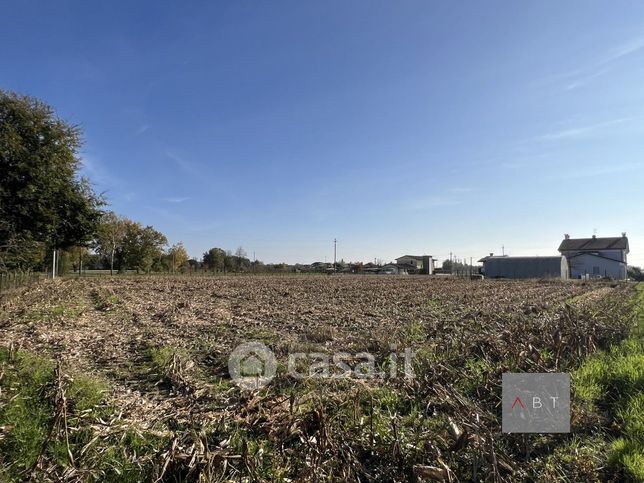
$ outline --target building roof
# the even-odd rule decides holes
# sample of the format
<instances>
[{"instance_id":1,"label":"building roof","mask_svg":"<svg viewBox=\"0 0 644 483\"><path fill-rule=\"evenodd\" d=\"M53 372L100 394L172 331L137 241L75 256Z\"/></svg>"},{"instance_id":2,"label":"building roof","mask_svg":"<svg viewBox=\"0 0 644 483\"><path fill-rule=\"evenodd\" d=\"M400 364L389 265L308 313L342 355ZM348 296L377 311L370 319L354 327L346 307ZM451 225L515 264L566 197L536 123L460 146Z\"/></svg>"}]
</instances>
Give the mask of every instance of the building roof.
<instances>
[{"instance_id":1,"label":"building roof","mask_svg":"<svg viewBox=\"0 0 644 483\"><path fill-rule=\"evenodd\" d=\"M488 256L478 260L479 263L483 263L491 259L495 259L513 261L539 260L545 261L548 260L555 260L561 261L562 255L554 256L510 256L504 255L502 256Z\"/></svg>"},{"instance_id":2,"label":"building roof","mask_svg":"<svg viewBox=\"0 0 644 483\"><path fill-rule=\"evenodd\" d=\"M433 256L429 255L420 256L410 255L406 255L402 256L395 259L398 260L405 258L409 258L416 259L422 261L425 256L432 258L431 257Z\"/></svg>"},{"instance_id":3,"label":"building roof","mask_svg":"<svg viewBox=\"0 0 644 483\"><path fill-rule=\"evenodd\" d=\"M507 255L502 255L500 256L491 254L488 256L484 257L477 261L479 263L481 263L487 261L488 259L495 258L500 258L504 257L506 258L509 256Z\"/></svg>"},{"instance_id":4,"label":"building roof","mask_svg":"<svg viewBox=\"0 0 644 483\"><path fill-rule=\"evenodd\" d=\"M558 249L560 252L565 251L586 251L609 250L629 250L628 238L626 236L616 237L607 237L599 238L594 236L591 238L585 238L577 239L567 238L563 240Z\"/></svg>"}]
</instances>

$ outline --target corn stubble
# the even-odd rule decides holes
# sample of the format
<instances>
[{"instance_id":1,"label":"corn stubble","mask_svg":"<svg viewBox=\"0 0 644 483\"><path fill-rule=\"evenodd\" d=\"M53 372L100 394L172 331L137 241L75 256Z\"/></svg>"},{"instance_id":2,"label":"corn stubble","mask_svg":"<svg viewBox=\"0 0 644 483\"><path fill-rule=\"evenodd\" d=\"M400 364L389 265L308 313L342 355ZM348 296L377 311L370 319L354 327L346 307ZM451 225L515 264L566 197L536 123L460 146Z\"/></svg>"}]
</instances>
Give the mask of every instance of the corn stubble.
<instances>
[{"instance_id":1,"label":"corn stubble","mask_svg":"<svg viewBox=\"0 0 644 483\"><path fill-rule=\"evenodd\" d=\"M584 459L560 456L571 442L568 435L529 437L500 434L501 373L571 371L590 353L624 337L631 322L630 287L603 283L520 282L441 280L418 277L293 277L176 277L71 279L40 283L1 303L0 343L9 354L35 354L56 364L46 388L51 415L35 458L21 463L0 455L0 477L46 481L430 481L491 481L554 480L566 474L586 480L609 479L599 452ZM385 367L392 348L413 350L414 379L294 378L285 371L288 354L298 351L373 353L378 364ZM277 376L268 387L252 392L238 389L227 376L227 357L237 344L257 339L269 346L279 360ZM67 380L82 373L104 381L108 389L94 408L77 409ZM574 405L572 417L573 431L591 436L605 423L595 414ZM20 380L0 391L0 406L19 393ZM12 428L0 426L0 446L13 439ZM1 373L17 369L10 356L2 363Z\"/></svg>"}]
</instances>

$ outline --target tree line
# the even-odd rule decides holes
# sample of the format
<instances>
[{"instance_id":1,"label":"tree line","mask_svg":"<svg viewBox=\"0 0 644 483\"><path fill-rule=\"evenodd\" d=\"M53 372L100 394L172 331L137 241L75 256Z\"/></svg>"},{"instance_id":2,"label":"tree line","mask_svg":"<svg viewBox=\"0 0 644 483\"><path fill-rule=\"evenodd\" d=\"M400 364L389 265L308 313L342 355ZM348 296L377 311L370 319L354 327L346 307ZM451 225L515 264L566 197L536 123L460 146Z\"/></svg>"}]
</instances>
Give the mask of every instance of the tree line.
<instances>
[{"instance_id":1,"label":"tree line","mask_svg":"<svg viewBox=\"0 0 644 483\"><path fill-rule=\"evenodd\" d=\"M61 120L50 106L40 100L0 89L0 272L15 270L46 271L55 260L61 272L84 268L109 269L111 273L132 270L139 272L165 271L174 272L190 271L229 272L286 272L290 268L285 264L266 265L256 260L250 260L242 246L234 252L215 247L205 252L200 260L190 258L181 242L168 247L167 237L156 229L105 210L106 200L94 192L89 181L80 175L81 161L78 152L82 144L80 128ZM448 271L464 269L466 265L445 259L442 270ZM629 278L644 281L644 274L639 267L629 267Z\"/></svg>"},{"instance_id":2,"label":"tree line","mask_svg":"<svg viewBox=\"0 0 644 483\"><path fill-rule=\"evenodd\" d=\"M105 209L107 202L103 197L95 193L89 181L80 175L81 162L78 150L82 147L81 129L59 118L51 107L40 100L0 89L0 271L23 270L45 271L54 264L62 272L86 268L109 269L111 273L134 270L138 272L204 270L216 272L235 272L256 269L261 263L250 261L241 247L234 253L216 247L205 253L202 260L190 259L182 243L169 246L166 236L151 226L142 224Z\"/></svg>"},{"instance_id":3,"label":"tree line","mask_svg":"<svg viewBox=\"0 0 644 483\"><path fill-rule=\"evenodd\" d=\"M240 273L285 273L291 271L291 267L285 263L275 264L267 264L258 260L248 258L246 251L240 245L235 252L229 251L216 247L212 248L203 254L201 261L194 259L188 261L191 270L219 273L228 273L233 272Z\"/></svg>"}]
</instances>

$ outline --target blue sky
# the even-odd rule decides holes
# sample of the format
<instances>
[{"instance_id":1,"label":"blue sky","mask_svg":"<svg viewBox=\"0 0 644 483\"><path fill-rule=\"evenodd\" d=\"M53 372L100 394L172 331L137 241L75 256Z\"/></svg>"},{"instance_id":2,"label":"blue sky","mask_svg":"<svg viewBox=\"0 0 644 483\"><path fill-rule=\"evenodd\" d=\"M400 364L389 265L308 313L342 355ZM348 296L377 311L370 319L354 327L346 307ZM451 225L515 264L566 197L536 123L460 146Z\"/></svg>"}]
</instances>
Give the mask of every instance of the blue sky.
<instances>
[{"instance_id":1,"label":"blue sky","mask_svg":"<svg viewBox=\"0 0 644 483\"><path fill-rule=\"evenodd\" d=\"M355 1L199 2L38 2L22 1L4 2L0 46L0 87L39 97L51 104L64 119L80 125L84 132L84 172L117 212L160 229L173 242L183 241L191 255L199 256L212 245L234 250L240 245L263 261L309 262L333 258L333 237L338 238L338 256L348 260L392 259L405 253L479 258L502 247L511 255L554 254L564 232L576 236L617 236L625 230L631 241L631 263L644 263L644 2L501 2Z\"/></svg>"}]
</instances>

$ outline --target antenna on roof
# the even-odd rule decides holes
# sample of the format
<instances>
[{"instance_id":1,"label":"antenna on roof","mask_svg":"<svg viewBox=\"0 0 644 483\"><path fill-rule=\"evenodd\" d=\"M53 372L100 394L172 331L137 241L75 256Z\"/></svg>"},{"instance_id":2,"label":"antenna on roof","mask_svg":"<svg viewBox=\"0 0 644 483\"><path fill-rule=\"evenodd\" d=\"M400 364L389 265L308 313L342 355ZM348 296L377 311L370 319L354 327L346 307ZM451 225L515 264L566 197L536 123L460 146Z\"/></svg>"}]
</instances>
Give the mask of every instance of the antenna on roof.
<instances>
[{"instance_id":1,"label":"antenna on roof","mask_svg":"<svg viewBox=\"0 0 644 483\"><path fill-rule=\"evenodd\" d=\"M597 228L594 228L593 231L593 236L596 236L597 234L597 230L598 232Z\"/></svg>"}]
</instances>

